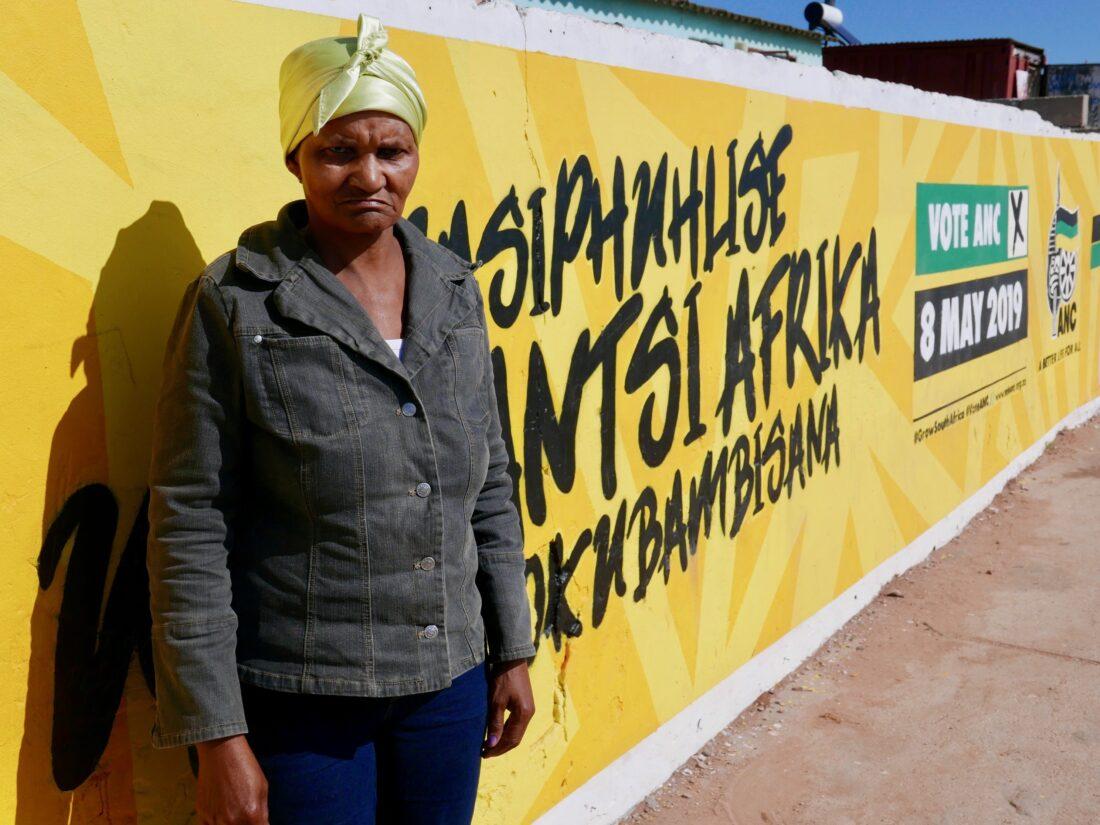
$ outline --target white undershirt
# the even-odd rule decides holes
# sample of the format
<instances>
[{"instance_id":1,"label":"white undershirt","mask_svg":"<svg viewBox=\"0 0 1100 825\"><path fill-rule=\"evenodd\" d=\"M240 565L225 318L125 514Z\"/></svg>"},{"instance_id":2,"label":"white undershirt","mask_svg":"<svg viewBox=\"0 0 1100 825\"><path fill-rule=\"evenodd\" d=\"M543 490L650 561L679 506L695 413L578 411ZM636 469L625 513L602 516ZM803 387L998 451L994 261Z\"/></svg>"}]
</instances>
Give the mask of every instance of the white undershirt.
<instances>
[{"instance_id":1,"label":"white undershirt","mask_svg":"<svg viewBox=\"0 0 1100 825\"><path fill-rule=\"evenodd\" d=\"M403 338L395 338L393 339L384 339L390 346L400 361L403 342Z\"/></svg>"}]
</instances>

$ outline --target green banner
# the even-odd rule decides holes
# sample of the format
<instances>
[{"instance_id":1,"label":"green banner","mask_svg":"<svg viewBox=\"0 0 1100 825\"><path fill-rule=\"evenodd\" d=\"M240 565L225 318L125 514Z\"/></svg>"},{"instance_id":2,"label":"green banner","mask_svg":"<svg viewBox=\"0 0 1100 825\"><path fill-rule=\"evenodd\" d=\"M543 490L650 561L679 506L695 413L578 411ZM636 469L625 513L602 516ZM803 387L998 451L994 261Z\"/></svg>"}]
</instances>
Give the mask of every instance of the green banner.
<instances>
[{"instance_id":1,"label":"green banner","mask_svg":"<svg viewBox=\"0 0 1100 825\"><path fill-rule=\"evenodd\" d=\"M1028 245L1028 187L955 184L917 183L916 203L917 223L916 273L922 275L1004 262L1026 257Z\"/></svg>"}]
</instances>

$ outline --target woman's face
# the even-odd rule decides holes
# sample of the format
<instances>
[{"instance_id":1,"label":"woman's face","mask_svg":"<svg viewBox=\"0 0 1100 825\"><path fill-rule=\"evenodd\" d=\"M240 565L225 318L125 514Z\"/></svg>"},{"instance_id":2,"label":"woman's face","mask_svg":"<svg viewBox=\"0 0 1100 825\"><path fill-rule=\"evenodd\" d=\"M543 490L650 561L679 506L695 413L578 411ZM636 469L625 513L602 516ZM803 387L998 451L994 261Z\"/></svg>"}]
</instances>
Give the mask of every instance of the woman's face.
<instances>
[{"instance_id":1,"label":"woman's face","mask_svg":"<svg viewBox=\"0 0 1100 825\"><path fill-rule=\"evenodd\" d=\"M317 135L309 133L285 163L301 182L312 220L323 222L331 229L343 232L377 234L391 227L401 215L418 170L419 156L411 127L402 119L388 113L373 111L361 111L330 120Z\"/></svg>"}]
</instances>

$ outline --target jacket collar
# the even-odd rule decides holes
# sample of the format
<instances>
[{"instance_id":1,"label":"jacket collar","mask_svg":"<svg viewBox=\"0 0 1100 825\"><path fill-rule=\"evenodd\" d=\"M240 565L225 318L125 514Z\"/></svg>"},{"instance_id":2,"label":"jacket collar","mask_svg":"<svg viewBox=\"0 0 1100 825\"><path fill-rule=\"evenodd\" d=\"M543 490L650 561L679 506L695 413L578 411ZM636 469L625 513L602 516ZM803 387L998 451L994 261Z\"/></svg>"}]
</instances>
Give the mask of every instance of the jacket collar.
<instances>
[{"instance_id":1,"label":"jacket collar","mask_svg":"<svg viewBox=\"0 0 1100 825\"><path fill-rule=\"evenodd\" d=\"M316 257L316 253L306 240L303 231L307 221L306 203L303 198L287 202L279 211L275 220L266 221L248 228L240 236L236 252L236 262L252 274L266 281L275 282L282 280L306 257ZM401 216L393 229L404 249L410 254L421 259L438 277L461 280L478 265L464 259L444 246L431 240L413 223Z\"/></svg>"},{"instance_id":2,"label":"jacket collar","mask_svg":"<svg viewBox=\"0 0 1100 825\"><path fill-rule=\"evenodd\" d=\"M328 269L302 233L307 221L304 199L284 204L275 220L252 226L242 234L236 252L236 264L256 277L276 284L272 297L273 307L281 314L327 334L380 365L410 380L424 363L441 346L448 333L475 308L477 287L462 283L477 266L428 238L409 220L400 217L393 230L405 253L407 266L405 339L403 356L400 361L378 331L370 317L342 282Z\"/></svg>"}]
</instances>

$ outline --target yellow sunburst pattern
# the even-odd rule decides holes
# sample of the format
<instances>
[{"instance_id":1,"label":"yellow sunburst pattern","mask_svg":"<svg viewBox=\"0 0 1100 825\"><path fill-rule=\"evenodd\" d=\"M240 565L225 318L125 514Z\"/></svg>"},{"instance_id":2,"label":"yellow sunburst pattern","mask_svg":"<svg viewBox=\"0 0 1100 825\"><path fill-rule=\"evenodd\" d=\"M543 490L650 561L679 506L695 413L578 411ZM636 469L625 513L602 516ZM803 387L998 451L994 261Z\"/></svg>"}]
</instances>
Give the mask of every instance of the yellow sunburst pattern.
<instances>
[{"instance_id":1,"label":"yellow sunburst pattern","mask_svg":"<svg viewBox=\"0 0 1100 825\"><path fill-rule=\"evenodd\" d=\"M394 29L390 43L415 66L431 110L410 216L462 254L480 259L525 531L538 652L532 668L539 710L519 751L486 764L478 810L479 823L530 822L946 516L1065 416L1098 395L1097 275L1087 255L1100 202L1100 143L1026 136L823 103ZM149 424L166 333L184 285L250 226L301 194L279 160L275 84L280 57L303 40L354 31L349 20L218 0L152 7L136 0L64 0L7 6L0 36L0 156L7 167L0 198L5 307L3 510L9 534L1 594L10 673L0 690L0 819L20 823L187 822L194 788L186 753L151 749L152 697L143 669L142 585L126 549L140 545ZM123 615L131 658L73 642L72 627Z\"/></svg>"}]
</instances>

